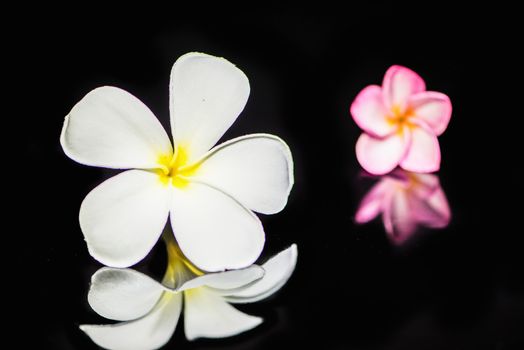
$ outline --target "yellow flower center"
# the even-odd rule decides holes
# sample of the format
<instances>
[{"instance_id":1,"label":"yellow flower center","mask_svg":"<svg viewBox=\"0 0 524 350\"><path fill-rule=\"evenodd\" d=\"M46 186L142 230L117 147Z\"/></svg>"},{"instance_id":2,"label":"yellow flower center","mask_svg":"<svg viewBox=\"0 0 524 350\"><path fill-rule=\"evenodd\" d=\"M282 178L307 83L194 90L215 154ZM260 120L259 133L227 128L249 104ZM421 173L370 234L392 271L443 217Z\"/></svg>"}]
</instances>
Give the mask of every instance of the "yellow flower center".
<instances>
[{"instance_id":1,"label":"yellow flower center","mask_svg":"<svg viewBox=\"0 0 524 350\"><path fill-rule=\"evenodd\" d=\"M405 126L411 128L416 125L411 122L411 118L415 115L414 109L409 106L403 109L398 105L394 105L391 109L391 114L387 117L387 121L392 125L397 126L397 132L402 134Z\"/></svg>"},{"instance_id":2,"label":"yellow flower center","mask_svg":"<svg viewBox=\"0 0 524 350\"><path fill-rule=\"evenodd\" d=\"M161 155L158 160L159 167L157 171L161 181L164 185L168 185L171 182L176 188L186 188L189 184L189 177L195 174L199 166L199 163L192 164L188 164L189 157L187 148L178 145L175 150L174 154L165 155Z\"/></svg>"},{"instance_id":3,"label":"yellow flower center","mask_svg":"<svg viewBox=\"0 0 524 350\"><path fill-rule=\"evenodd\" d=\"M199 269L186 258L175 240L172 231L166 231L163 236L166 247L168 259L167 268L163 280L163 284L173 288L176 284L191 278L194 276L200 276L205 273Z\"/></svg>"},{"instance_id":4,"label":"yellow flower center","mask_svg":"<svg viewBox=\"0 0 524 350\"><path fill-rule=\"evenodd\" d=\"M168 254L168 267L184 266L186 268L196 275L203 275L204 273L190 262L183 254L178 245L174 240L170 240L166 243Z\"/></svg>"}]
</instances>

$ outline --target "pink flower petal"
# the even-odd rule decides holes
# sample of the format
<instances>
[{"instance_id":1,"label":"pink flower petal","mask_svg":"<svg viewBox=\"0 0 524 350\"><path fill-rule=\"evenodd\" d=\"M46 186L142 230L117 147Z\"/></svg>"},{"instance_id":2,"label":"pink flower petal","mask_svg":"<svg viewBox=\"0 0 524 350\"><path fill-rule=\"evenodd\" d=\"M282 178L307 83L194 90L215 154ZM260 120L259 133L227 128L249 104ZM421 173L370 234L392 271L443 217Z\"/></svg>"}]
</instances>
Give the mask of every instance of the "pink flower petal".
<instances>
[{"instance_id":1,"label":"pink flower petal","mask_svg":"<svg viewBox=\"0 0 524 350\"><path fill-rule=\"evenodd\" d=\"M414 127L411 131L411 142L404 158L401 160L400 165L403 169L414 172L426 173L439 170L441 158L439 144L436 136L424 128L420 127Z\"/></svg>"},{"instance_id":2,"label":"pink flower petal","mask_svg":"<svg viewBox=\"0 0 524 350\"><path fill-rule=\"evenodd\" d=\"M357 95L350 108L350 113L357 124L360 128L374 136L383 137L392 133L395 129L395 125L391 123L387 120L388 111L384 105L382 91L381 87L374 85L370 85L365 88Z\"/></svg>"},{"instance_id":3,"label":"pink flower petal","mask_svg":"<svg viewBox=\"0 0 524 350\"><path fill-rule=\"evenodd\" d=\"M409 183L407 189L409 189L411 193L419 198L420 200L425 201L429 199L435 192L440 187L439 178L435 174L423 173L418 173L406 172L410 178Z\"/></svg>"},{"instance_id":4,"label":"pink flower petal","mask_svg":"<svg viewBox=\"0 0 524 350\"><path fill-rule=\"evenodd\" d=\"M396 245L401 245L416 234L420 226L435 228L442 228L449 224L451 216L451 211L444 192L436 175L408 172L401 169L396 169L390 173L381 177L379 182L370 190L362 200L356 215L356 223L365 223L371 220L381 212L384 227L391 242Z\"/></svg>"},{"instance_id":5,"label":"pink flower petal","mask_svg":"<svg viewBox=\"0 0 524 350\"><path fill-rule=\"evenodd\" d=\"M441 135L446 129L450 121L452 110L452 106L449 98L447 95L437 92L428 91L416 94L410 97L409 102L410 105L414 110L416 118L419 118L429 125L433 131L437 136Z\"/></svg>"},{"instance_id":6,"label":"pink flower petal","mask_svg":"<svg viewBox=\"0 0 524 350\"><path fill-rule=\"evenodd\" d=\"M407 143L405 142L405 138L400 134L396 133L384 139L373 138L364 132L359 138L356 145L356 152L357 158L362 167L371 174L380 175L388 173L398 165L405 153Z\"/></svg>"},{"instance_id":7,"label":"pink flower petal","mask_svg":"<svg viewBox=\"0 0 524 350\"><path fill-rule=\"evenodd\" d=\"M391 182L387 179L383 179L376 184L372 188L364 197L361 201L358 209L355 215L355 221L360 224L368 222L375 218L383 209L383 205L384 199L388 192L392 191Z\"/></svg>"},{"instance_id":8,"label":"pink flower petal","mask_svg":"<svg viewBox=\"0 0 524 350\"><path fill-rule=\"evenodd\" d=\"M397 190L392 196L387 207L385 207L383 217L383 223L389 238L395 244L399 245L406 241L417 229L417 225L413 218L411 210L412 210L409 196L407 196L407 192L402 190Z\"/></svg>"},{"instance_id":9,"label":"pink flower petal","mask_svg":"<svg viewBox=\"0 0 524 350\"><path fill-rule=\"evenodd\" d=\"M393 205L393 197L395 196L396 192L397 191L393 191L389 193L388 194L388 195L384 197L383 204L383 206L382 219L385 230L388 235L393 235L394 230L393 227L392 209Z\"/></svg>"},{"instance_id":10,"label":"pink flower petal","mask_svg":"<svg viewBox=\"0 0 524 350\"><path fill-rule=\"evenodd\" d=\"M446 196L442 188L440 186L426 202L428 206L433 214L429 218L427 217L422 220L426 226L436 228L441 228L446 227L449 223L451 219L451 210L448 203Z\"/></svg>"},{"instance_id":11,"label":"pink flower petal","mask_svg":"<svg viewBox=\"0 0 524 350\"><path fill-rule=\"evenodd\" d=\"M394 65L389 68L386 73L382 85L384 96L384 101L389 110L395 106L401 110L403 112L408 102L409 97L414 94L425 91L425 84L422 78L418 74L411 70L402 66Z\"/></svg>"}]
</instances>

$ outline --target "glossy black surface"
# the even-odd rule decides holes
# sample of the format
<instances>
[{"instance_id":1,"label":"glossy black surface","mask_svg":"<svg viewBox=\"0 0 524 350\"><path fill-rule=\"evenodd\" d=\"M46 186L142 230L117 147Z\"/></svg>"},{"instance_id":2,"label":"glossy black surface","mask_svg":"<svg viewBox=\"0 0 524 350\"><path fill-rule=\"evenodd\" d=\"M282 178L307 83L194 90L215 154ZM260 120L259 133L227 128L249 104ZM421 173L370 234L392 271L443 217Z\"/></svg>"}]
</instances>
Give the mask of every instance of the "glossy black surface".
<instances>
[{"instance_id":1,"label":"glossy black surface","mask_svg":"<svg viewBox=\"0 0 524 350\"><path fill-rule=\"evenodd\" d=\"M217 349L263 349L278 345L299 348L310 345L331 349L519 349L524 341L524 292L522 254L522 144L519 123L524 116L522 98L519 23L509 8L478 7L462 10L439 5L418 7L389 3L352 6L347 9L248 10L235 15L180 9L139 10L135 16L98 9L68 11L68 15L43 15L21 18L19 25L29 29L10 39L16 62L8 68L14 97L5 102L11 109L6 117L21 122L16 129L4 130L17 153L13 168L23 192L15 194L21 213L14 219L23 226L14 230L15 244L6 248L20 283L14 292L21 304L15 329L20 348L29 343L51 349L93 349L97 348L78 328L78 324L106 322L89 309L86 298L90 276L100 265L88 255L77 220L80 203L90 190L115 172L78 165L63 154L58 141L64 115L90 90L101 85L114 85L128 90L148 105L166 127L168 123L168 84L171 65L182 54L196 50L228 58L244 71L251 81L251 95L243 114L222 139L254 132L274 133L289 142L295 161L295 184L287 208L278 215L261 216L267 233L265 258L296 241L299 249L298 269L286 287L273 299L240 308L267 319L261 327L233 339L186 341L180 326L166 348ZM431 90L448 93L455 109L448 129L440 139L442 154L441 182L454 214L450 226L442 230L424 230L413 242L400 248L390 245L379 220L359 227L352 220L359 201L373 181L361 178L353 147L360 132L349 115L349 104L365 85L381 82L384 73L391 64L402 64L419 72ZM158 278L162 273L165 256L161 242L138 268Z\"/></svg>"}]
</instances>

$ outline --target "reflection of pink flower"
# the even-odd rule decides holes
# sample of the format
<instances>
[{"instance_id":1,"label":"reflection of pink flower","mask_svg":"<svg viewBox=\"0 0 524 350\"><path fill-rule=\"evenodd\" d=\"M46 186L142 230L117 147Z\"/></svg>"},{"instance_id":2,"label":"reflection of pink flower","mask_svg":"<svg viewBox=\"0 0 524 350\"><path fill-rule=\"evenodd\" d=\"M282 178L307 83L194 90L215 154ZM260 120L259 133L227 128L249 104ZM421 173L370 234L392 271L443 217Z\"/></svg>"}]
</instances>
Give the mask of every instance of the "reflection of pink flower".
<instances>
[{"instance_id":1,"label":"reflection of pink flower","mask_svg":"<svg viewBox=\"0 0 524 350\"><path fill-rule=\"evenodd\" d=\"M392 66L387 70L381 87L377 85L369 85L358 94L351 106L351 113L355 121L364 132L357 141L356 148L357 159L364 169L373 174L379 175L388 173L398 165L405 170L416 172L432 172L440 169L440 151L437 137L444 132L450 120L452 107L449 98L444 94L438 92L426 91L425 84L422 78L410 69L399 66Z\"/></svg>"},{"instance_id":2,"label":"reflection of pink flower","mask_svg":"<svg viewBox=\"0 0 524 350\"><path fill-rule=\"evenodd\" d=\"M448 226L451 216L451 212L444 192L436 175L430 174L417 174L399 170L388 175L382 176L379 182L372 187L362 200L355 216L356 222L362 224L370 221L381 213L385 229L393 243L401 244L413 234L419 225L434 228L442 228Z\"/></svg>"}]
</instances>

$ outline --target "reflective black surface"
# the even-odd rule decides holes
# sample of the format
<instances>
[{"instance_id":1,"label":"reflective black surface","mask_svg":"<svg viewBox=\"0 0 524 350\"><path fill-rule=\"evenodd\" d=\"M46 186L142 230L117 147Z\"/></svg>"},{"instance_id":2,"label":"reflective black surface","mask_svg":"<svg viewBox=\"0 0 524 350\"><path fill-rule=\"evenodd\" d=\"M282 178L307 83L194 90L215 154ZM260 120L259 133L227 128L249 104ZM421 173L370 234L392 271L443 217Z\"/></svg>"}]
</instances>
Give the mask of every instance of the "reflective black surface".
<instances>
[{"instance_id":1,"label":"reflective black surface","mask_svg":"<svg viewBox=\"0 0 524 350\"><path fill-rule=\"evenodd\" d=\"M4 130L18 163L10 164L22 191L16 190L15 202L20 209L14 220L19 224L8 235L16 241L4 248L16 272L16 299L20 306L14 324L20 349L29 343L51 349L93 349L97 348L78 328L78 324L107 322L89 309L86 299L90 275L100 266L88 254L77 220L80 203L90 190L115 172L78 165L63 154L58 141L64 115L90 90L101 85L114 85L130 91L147 105L168 126L168 84L171 65L182 53L200 51L228 58L244 71L251 81L251 97L242 115L222 139L254 132L274 133L289 142L295 161L295 184L287 208L278 215L261 216L267 235L266 258L296 241L299 248L298 268L286 287L273 299L240 308L267 320L261 327L233 339L186 341L180 326L166 348L262 349L277 345L296 348L311 345L331 349L519 349L524 342L524 277L522 259L522 145L520 138L522 57L517 54L519 24L510 8L473 8L462 10L441 5L414 7L392 3L353 6L337 10L300 9L276 11L255 9L228 16L212 11L177 9L139 10L134 17L103 9L70 11L67 15L22 16L19 25L27 28L8 41L16 62L7 68L14 97L4 102L10 107L7 117L20 123L15 129ZM449 227L439 230L426 229L406 245L399 247L390 244L379 219L362 226L354 224L355 209L372 182L361 181L353 147L360 132L349 115L349 105L358 92L368 84L379 83L387 67L398 63L418 71L431 90L446 92L455 107L449 129L440 137L442 164L439 176L453 214ZM165 257L161 242L137 268L160 278Z\"/></svg>"}]
</instances>

